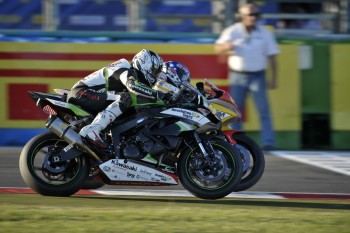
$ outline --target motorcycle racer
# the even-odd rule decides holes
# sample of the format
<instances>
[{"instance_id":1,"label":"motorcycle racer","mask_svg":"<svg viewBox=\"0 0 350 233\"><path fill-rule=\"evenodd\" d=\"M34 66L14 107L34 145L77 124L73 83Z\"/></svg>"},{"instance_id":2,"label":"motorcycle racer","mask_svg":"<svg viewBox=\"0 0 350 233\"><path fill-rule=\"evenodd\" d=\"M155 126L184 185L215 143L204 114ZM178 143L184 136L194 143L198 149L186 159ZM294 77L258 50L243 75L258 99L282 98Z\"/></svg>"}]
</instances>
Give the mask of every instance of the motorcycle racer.
<instances>
[{"instance_id":1,"label":"motorcycle racer","mask_svg":"<svg viewBox=\"0 0 350 233\"><path fill-rule=\"evenodd\" d=\"M130 63L124 58L118 60L96 71L77 82L71 89L67 97L67 101L80 106L91 113L97 113L97 115L91 124L84 127L80 130L79 134L99 148L103 149L107 148L107 144L103 141L99 135L101 131L105 128L130 107L132 101L130 93L136 94L138 102L146 103L155 102L159 99L166 100L171 98L171 93L167 93L158 89L152 89L157 82L162 72L163 62L162 58L156 53L146 49L144 49L135 55Z\"/></svg>"},{"instance_id":2,"label":"motorcycle racer","mask_svg":"<svg viewBox=\"0 0 350 233\"><path fill-rule=\"evenodd\" d=\"M157 83L155 84L154 89L159 90L165 93L171 93L172 97L171 98L172 101L175 101L179 94L180 94L181 84L185 82L190 82L190 79L191 75L189 69L183 63L175 61L169 61L164 63L163 64L162 75L160 75L160 76Z\"/></svg>"}]
</instances>

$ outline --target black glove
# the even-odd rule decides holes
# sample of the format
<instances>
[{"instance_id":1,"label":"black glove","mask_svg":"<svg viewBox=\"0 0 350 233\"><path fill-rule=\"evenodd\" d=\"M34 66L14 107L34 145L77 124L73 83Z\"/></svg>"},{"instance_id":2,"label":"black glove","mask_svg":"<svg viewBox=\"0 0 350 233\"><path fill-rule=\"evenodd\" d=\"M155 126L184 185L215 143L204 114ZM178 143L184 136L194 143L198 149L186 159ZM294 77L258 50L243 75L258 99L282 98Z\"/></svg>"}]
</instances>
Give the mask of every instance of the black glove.
<instances>
[{"instance_id":1,"label":"black glove","mask_svg":"<svg viewBox=\"0 0 350 233\"><path fill-rule=\"evenodd\" d=\"M165 101L172 101L173 97L173 93L172 92L164 93L160 91L157 91L157 95L158 99Z\"/></svg>"},{"instance_id":2,"label":"black glove","mask_svg":"<svg viewBox=\"0 0 350 233\"><path fill-rule=\"evenodd\" d=\"M202 82L198 82L196 83L196 87L202 94L204 91L204 83Z\"/></svg>"}]
</instances>

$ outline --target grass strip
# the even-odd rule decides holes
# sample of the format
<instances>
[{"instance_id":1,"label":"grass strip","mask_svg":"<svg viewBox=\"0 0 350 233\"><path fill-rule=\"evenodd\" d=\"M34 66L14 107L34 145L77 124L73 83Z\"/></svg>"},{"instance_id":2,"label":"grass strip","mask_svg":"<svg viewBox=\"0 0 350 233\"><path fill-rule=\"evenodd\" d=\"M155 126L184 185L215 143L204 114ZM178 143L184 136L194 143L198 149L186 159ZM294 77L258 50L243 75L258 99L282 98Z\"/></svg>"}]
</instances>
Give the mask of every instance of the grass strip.
<instances>
[{"instance_id":1,"label":"grass strip","mask_svg":"<svg viewBox=\"0 0 350 233\"><path fill-rule=\"evenodd\" d=\"M171 197L84 196L60 197L47 197L34 194L0 194L0 230L7 233L16 232L38 233L43 232L101 232L105 233L112 232L193 232L265 232L294 232L327 232L348 233L350 229L350 201L320 201L241 199L202 200L197 198Z\"/></svg>"}]
</instances>

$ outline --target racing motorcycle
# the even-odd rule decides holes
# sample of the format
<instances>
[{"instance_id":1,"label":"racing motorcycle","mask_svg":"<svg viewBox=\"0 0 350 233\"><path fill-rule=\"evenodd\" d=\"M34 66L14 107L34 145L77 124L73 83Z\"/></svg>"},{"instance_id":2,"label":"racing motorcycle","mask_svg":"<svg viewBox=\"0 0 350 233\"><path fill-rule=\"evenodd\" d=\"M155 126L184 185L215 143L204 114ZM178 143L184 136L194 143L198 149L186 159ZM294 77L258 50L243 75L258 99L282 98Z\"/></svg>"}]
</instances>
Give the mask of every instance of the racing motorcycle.
<instances>
[{"instance_id":1,"label":"racing motorcycle","mask_svg":"<svg viewBox=\"0 0 350 233\"><path fill-rule=\"evenodd\" d=\"M232 98L229 93L224 90L219 88L206 79L204 83L200 82L196 83L197 90L198 90L214 105L218 112L217 116L220 117L222 124L222 130L227 140L238 149L241 155L243 163L243 175L240 182L233 191L244 191L254 186L261 178L264 172L265 166L265 160L263 152L257 143L243 132L243 131L231 129L231 124L241 120L242 115L234 100ZM91 177L84 183L83 189L96 189L104 186L104 183L93 177ZM184 92L178 100L178 101L189 102L193 101L193 93Z\"/></svg>"},{"instance_id":2,"label":"racing motorcycle","mask_svg":"<svg viewBox=\"0 0 350 233\"><path fill-rule=\"evenodd\" d=\"M200 82L196 84L197 89L214 105L218 112L218 117L220 117L222 124L222 130L227 140L238 149L242 157L243 165L243 175L239 185L237 185L234 191L244 191L254 186L261 178L265 169L265 162L264 153L256 142L245 134L243 131L237 130L232 130L230 125L235 122L241 120L242 115L235 102L232 98L229 93L224 90L220 89L208 80L205 80L205 83ZM92 176L85 182L82 188L85 189L96 189L103 186L105 184ZM188 93L184 92L181 96L178 101L189 102L193 101L193 93Z\"/></svg>"},{"instance_id":3,"label":"racing motorcycle","mask_svg":"<svg viewBox=\"0 0 350 233\"><path fill-rule=\"evenodd\" d=\"M184 83L182 90L190 91L197 96L196 103L183 103L169 107L163 100L147 105L137 105L134 97L131 108L120 116L103 131L101 136L110 146L104 150L96 148L78 134L81 128L91 123L95 116L76 105L66 102L66 94L53 94L30 91L29 93L36 105L49 115L46 124L49 132L38 135L30 140L24 147L21 153L19 162L20 172L25 183L32 189L41 195L56 196L68 196L72 195L82 188L88 177L96 177L104 183L111 185L140 185L145 186L178 185L180 181L184 188L199 198L208 199L216 199L224 197L233 191L240 182L243 171L243 165L240 153L236 147L232 146L221 136L221 122L216 109L202 93L188 83Z\"/></svg>"},{"instance_id":4,"label":"racing motorcycle","mask_svg":"<svg viewBox=\"0 0 350 233\"><path fill-rule=\"evenodd\" d=\"M197 89L202 93L217 110L222 124L222 131L224 132L226 139L240 151L243 162L243 175L239 185L236 186L235 191L242 191L250 188L256 184L261 178L264 172L265 164L265 158L262 150L256 142L245 134L243 131L231 129L231 124L241 120L242 114L230 94L224 90L220 89L208 80L205 80L205 87L204 83L200 82L196 84Z\"/></svg>"}]
</instances>

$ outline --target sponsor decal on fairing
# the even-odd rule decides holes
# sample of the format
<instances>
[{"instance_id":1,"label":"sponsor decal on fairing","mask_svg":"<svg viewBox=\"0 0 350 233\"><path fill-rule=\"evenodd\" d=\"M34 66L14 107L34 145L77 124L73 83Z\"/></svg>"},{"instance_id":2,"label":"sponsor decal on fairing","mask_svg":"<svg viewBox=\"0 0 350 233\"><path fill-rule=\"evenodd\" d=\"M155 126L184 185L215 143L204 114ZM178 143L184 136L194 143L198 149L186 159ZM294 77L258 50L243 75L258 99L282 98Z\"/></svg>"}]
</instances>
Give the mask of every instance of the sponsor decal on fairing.
<instances>
[{"instance_id":1,"label":"sponsor decal on fairing","mask_svg":"<svg viewBox=\"0 0 350 233\"><path fill-rule=\"evenodd\" d=\"M163 176L165 175L155 174L156 177L161 177L159 178L163 181L167 181L169 177Z\"/></svg>"},{"instance_id":2,"label":"sponsor decal on fairing","mask_svg":"<svg viewBox=\"0 0 350 233\"><path fill-rule=\"evenodd\" d=\"M63 151L66 152L73 148L73 146L74 145L70 144L64 148Z\"/></svg>"},{"instance_id":3,"label":"sponsor decal on fairing","mask_svg":"<svg viewBox=\"0 0 350 233\"><path fill-rule=\"evenodd\" d=\"M219 111L218 111L216 115L222 120L226 118L226 117L230 117L231 115L227 113Z\"/></svg>"},{"instance_id":4,"label":"sponsor decal on fairing","mask_svg":"<svg viewBox=\"0 0 350 233\"><path fill-rule=\"evenodd\" d=\"M130 170L137 171L137 167L128 165L124 163L122 163L118 160L111 160L111 163L122 168L122 169L126 169Z\"/></svg>"},{"instance_id":5,"label":"sponsor decal on fairing","mask_svg":"<svg viewBox=\"0 0 350 233\"><path fill-rule=\"evenodd\" d=\"M112 181L123 181L127 182L128 181L133 182L131 181L155 183L174 184L178 184L177 179L170 175L156 169L151 168L143 165L123 160L125 159L112 159L100 165L99 166L102 172Z\"/></svg>"},{"instance_id":6,"label":"sponsor decal on fairing","mask_svg":"<svg viewBox=\"0 0 350 233\"><path fill-rule=\"evenodd\" d=\"M48 98L46 99L55 105L60 106L65 108L69 108L69 104L61 101L53 100Z\"/></svg>"},{"instance_id":7,"label":"sponsor decal on fairing","mask_svg":"<svg viewBox=\"0 0 350 233\"><path fill-rule=\"evenodd\" d=\"M144 173L151 176L153 174L151 172L145 169L140 169L140 173Z\"/></svg>"},{"instance_id":8,"label":"sponsor decal on fairing","mask_svg":"<svg viewBox=\"0 0 350 233\"><path fill-rule=\"evenodd\" d=\"M149 179L140 175L136 175L136 179L139 180L148 181Z\"/></svg>"},{"instance_id":9,"label":"sponsor decal on fairing","mask_svg":"<svg viewBox=\"0 0 350 233\"><path fill-rule=\"evenodd\" d=\"M183 118L193 121L197 125L201 126L211 122L206 117L201 114L197 112L185 109L177 108L172 108L161 112L162 114L166 114Z\"/></svg>"},{"instance_id":10,"label":"sponsor decal on fairing","mask_svg":"<svg viewBox=\"0 0 350 233\"><path fill-rule=\"evenodd\" d=\"M132 84L128 84L128 86L132 89L136 90L142 93L143 94L145 94L150 96L154 93L152 91L145 88L143 88L139 86Z\"/></svg>"},{"instance_id":11,"label":"sponsor decal on fairing","mask_svg":"<svg viewBox=\"0 0 350 233\"><path fill-rule=\"evenodd\" d=\"M131 179L135 178L135 174L134 174L127 172L127 177L129 178L133 178Z\"/></svg>"}]
</instances>

